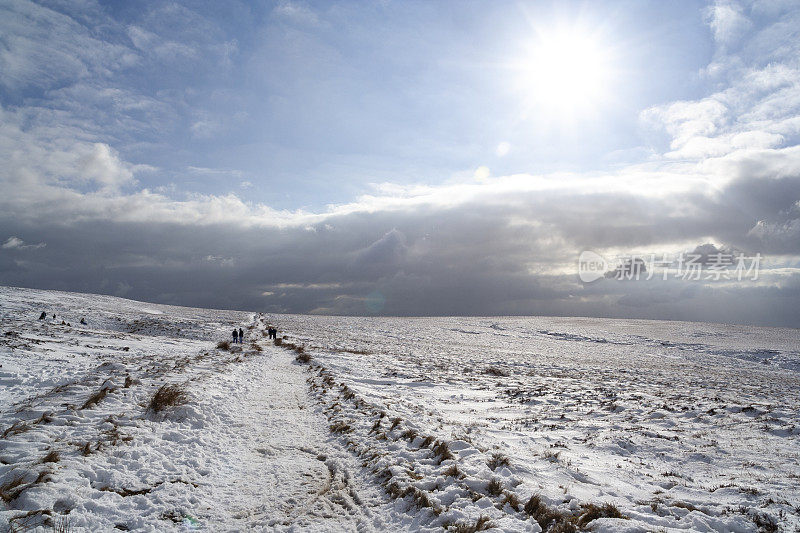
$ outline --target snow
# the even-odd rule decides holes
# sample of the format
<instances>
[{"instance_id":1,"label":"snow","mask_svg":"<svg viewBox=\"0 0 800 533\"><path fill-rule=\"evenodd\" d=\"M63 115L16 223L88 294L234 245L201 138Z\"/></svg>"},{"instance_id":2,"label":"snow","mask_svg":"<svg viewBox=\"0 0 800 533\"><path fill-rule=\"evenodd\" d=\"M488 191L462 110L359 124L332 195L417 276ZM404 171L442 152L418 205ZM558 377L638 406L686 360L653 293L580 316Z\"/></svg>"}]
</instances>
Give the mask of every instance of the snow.
<instances>
[{"instance_id":1,"label":"snow","mask_svg":"<svg viewBox=\"0 0 800 533\"><path fill-rule=\"evenodd\" d=\"M455 524L474 524L484 516L496 530L537 532L542 528L522 507L535 494L545 507L577 521L588 520L586 504L613 504L626 518L598 518L583 525L595 531L755 531L773 524L790 532L800 527L800 330L693 323L553 318L372 318L271 315L167 306L104 296L0 287L0 531L45 530L68 521L71 531L123 530L294 531L438 531ZM179 383L189 395L185 404L155 412L147 406L159 386ZM236 326L245 330L245 342L228 350L215 348ZM277 324L285 346L277 348L266 338L266 324ZM303 345L311 364L296 362L292 345ZM57 462L41 462L51 450L59 453Z\"/></svg>"}]
</instances>

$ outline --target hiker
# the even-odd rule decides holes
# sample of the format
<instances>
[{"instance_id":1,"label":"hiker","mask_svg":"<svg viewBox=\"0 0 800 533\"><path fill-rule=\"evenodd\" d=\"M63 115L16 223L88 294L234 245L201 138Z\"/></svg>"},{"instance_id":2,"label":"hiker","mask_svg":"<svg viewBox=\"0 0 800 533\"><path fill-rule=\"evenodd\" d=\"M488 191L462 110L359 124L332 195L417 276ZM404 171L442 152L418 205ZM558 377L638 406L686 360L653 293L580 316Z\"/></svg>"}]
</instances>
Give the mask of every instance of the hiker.
<instances>
[{"instance_id":1,"label":"hiker","mask_svg":"<svg viewBox=\"0 0 800 533\"><path fill-rule=\"evenodd\" d=\"M243 337L244 333L242 329L243 328L239 328L239 343L241 344L243 341Z\"/></svg>"},{"instance_id":2,"label":"hiker","mask_svg":"<svg viewBox=\"0 0 800 533\"><path fill-rule=\"evenodd\" d=\"M277 338L277 328L273 326L270 330L270 338L275 339Z\"/></svg>"},{"instance_id":3,"label":"hiker","mask_svg":"<svg viewBox=\"0 0 800 533\"><path fill-rule=\"evenodd\" d=\"M83 325L87 325L87 323L84 317L82 317L80 321L81 324Z\"/></svg>"},{"instance_id":4,"label":"hiker","mask_svg":"<svg viewBox=\"0 0 800 533\"><path fill-rule=\"evenodd\" d=\"M233 342L235 345L238 341L238 332L235 328L233 331Z\"/></svg>"},{"instance_id":5,"label":"hiker","mask_svg":"<svg viewBox=\"0 0 800 533\"><path fill-rule=\"evenodd\" d=\"M46 319L46 315L47 316L45 311L43 311L40 316L39 319L39 320L43 320Z\"/></svg>"}]
</instances>

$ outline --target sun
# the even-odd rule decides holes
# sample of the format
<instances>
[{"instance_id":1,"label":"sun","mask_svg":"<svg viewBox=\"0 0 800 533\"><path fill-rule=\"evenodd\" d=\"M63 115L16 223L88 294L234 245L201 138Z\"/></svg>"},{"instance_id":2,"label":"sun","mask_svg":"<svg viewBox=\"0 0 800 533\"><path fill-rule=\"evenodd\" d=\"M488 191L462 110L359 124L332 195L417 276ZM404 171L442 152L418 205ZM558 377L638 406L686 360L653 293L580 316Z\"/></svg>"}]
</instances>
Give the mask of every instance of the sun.
<instances>
[{"instance_id":1,"label":"sun","mask_svg":"<svg viewBox=\"0 0 800 533\"><path fill-rule=\"evenodd\" d=\"M602 106L609 95L613 75L610 49L604 46L599 38L580 28L564 28L540 33L529 43L523 56L517 63L520 89L525 93L528 105L536 109L539 113L548 111L573 116L589 113L598 106Z\"/></svg>"}]
</instances>

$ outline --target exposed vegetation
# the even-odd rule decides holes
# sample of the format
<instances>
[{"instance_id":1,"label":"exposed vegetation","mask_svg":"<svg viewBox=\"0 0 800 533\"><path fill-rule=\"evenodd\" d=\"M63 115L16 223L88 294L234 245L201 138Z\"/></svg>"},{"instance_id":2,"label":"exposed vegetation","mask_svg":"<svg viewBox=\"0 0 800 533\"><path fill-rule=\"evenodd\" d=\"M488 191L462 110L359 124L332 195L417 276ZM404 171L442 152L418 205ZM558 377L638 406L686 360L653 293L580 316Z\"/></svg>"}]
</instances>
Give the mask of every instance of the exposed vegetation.
<instances>
[{"instance_id":1,"label":"exposed vegetation","mask_svg":"<svg viewBox=\"0 0 800 533\"><path fill-rule=\"evenodd\" d=\"M100 390L92 394L85 402L80 409L85 409L90 408L96 405L104 399L108 394L114 390L113 388L104 387Z\"/></svg>"},{"instance_id":2,"label":"exposed vegetation","mask_svg":"<svg viewBox=\"0 0 800 533\"><path fill-rule=\"evenodd\" d=\"M157 413L161 412L169 408L180 406L188 402L189 396L183 385L177 384L165 384L158 389L151 399L148 406L148 410Z\"/></svg>"},{"instance_id":3,"label":"exposed vegetation","mask_svg":"<svg viewBox=\"0 0 800 533\"><path fill-rule=\"evenodd\" d=\"M59 452L55 450L52 450L46 454L42 459L41 462L44 463L54 463L59 462L60 458L60 456Z\"/></svg>"},{"instance_id":4,"label":"exposed vegetation","mask_svg":"<svg viewBox=\"0 0 800 533\"><path fill-rule=\"evenodd\" d=\"M491 454L491 458L487 461L487 464L493 471L502 466L507 467L511 464L510 463L508 457L501 453L496 452Z\"/></svg>"}]
</instances>

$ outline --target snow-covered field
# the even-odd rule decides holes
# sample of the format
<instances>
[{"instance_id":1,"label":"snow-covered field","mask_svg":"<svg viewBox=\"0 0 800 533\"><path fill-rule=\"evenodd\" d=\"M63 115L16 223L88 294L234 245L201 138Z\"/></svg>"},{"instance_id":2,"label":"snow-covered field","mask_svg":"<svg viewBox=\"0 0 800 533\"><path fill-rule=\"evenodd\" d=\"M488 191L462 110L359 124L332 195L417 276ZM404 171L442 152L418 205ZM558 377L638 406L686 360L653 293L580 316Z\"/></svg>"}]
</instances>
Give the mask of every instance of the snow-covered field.
<instances>
[{"instance_id":1,"label":"snow-covered field","mask_svg":"<svg viewBox=\"0 0 800 533\"><path fill-rule=\"evenodd\" d=\"M368 318L271 315L173 307L102 296L0 287L0 531L98 530L321 531L475 530L475 526L511 531L591 529L595 531L714 531L799 530L800 518L800 330L710 324L569 318ZM188 395L184 402L157 412L148 407L156 389L178 383ZM215 348L235 326L246 330L245 343L230 350ZM272 345L263 331L272 322L288 337L281 348ZM303 345L311 364L299 363L290 345Z\"/></svg>"}]
</instances>

